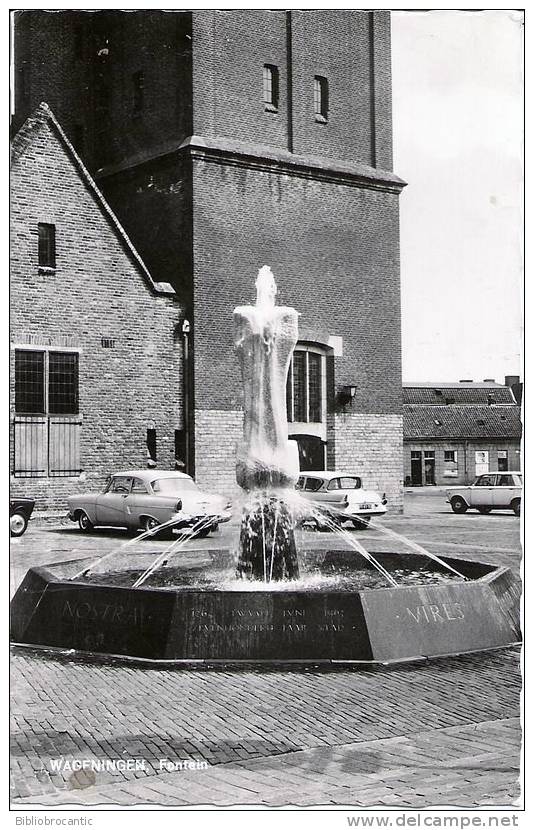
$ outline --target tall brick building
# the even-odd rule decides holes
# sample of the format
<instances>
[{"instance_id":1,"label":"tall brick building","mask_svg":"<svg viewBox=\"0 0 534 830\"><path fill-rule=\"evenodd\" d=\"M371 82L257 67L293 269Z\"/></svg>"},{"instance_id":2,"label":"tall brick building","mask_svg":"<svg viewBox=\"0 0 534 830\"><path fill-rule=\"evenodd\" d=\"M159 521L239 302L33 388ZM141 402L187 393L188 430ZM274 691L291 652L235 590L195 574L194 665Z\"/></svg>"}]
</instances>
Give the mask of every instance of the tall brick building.
<instances>
[{"instance_id":1,"label":"tall brick building","mask_svg":"<svg viewBox=\"0 0 534 830\"><path fill-rule=\"evenodd\" d=\"M300 339L291 369L288 400L289 433L299 441L302 467L357 468L367 484L388 492L391 505L401 505L402 467L402 416L398 196L404 183L392 173L391 84L388 12L380 11L201 10L189 12L21 12L15 22L15 129L42 99L49 102L155 279L172 284L190 325L187 341L189 359L184 380L185 428L183 440L187 466L202 486L227 491L234 488L234 450L241 428L242 393L232 342L232 309L254 299L254 280L260 266L270 265L279 284L279 302L300 310Z\"/></svg>"}]
</instances>

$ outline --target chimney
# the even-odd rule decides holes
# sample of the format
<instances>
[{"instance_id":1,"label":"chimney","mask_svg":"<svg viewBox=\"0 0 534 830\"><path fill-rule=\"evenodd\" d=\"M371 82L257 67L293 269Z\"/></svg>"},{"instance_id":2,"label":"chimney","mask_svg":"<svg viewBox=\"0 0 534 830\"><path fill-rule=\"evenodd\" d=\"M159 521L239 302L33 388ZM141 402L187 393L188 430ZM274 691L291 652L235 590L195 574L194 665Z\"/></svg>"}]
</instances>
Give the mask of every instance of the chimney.
<instances>
[{"instance_id":1,"label":"chimney","mask_svg":"<svg viewBox=\"0 0 534 830\"><path fill-rule=\"evenodd\" d=\"M473 383L473 380L471 379L460 379L459 383Z\"/></svg>"},{"instance_id":2,"label":"chimney","mask_svg":"<svg viewBox=\"0 0 534 830\"><path fill-rule=\"evenodd\" d=\"M516 375L508 375L506 376L505 377L505 385L511 387L520 383L520 377Z\"/></svg>"},{"instance_id":3,"label":"chimney","mask_svg":"<svg viewBox=\"0 0 534 830\"><path fill-rule=\"evenodd\" d=\"M495 383L495 379L493 378L487 378L482 381L485 383Z\"/></svg>"}]
</instances>

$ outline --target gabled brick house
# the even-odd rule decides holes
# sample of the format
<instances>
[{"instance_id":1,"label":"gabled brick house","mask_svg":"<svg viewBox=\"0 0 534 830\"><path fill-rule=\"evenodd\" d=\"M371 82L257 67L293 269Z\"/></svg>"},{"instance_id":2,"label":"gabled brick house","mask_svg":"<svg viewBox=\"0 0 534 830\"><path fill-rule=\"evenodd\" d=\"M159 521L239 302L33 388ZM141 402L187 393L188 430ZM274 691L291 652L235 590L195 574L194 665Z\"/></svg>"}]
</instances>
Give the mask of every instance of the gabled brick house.
<instances>
[{"instance_id":1,"label":"gabled brick house","mask_svg":"<svg viewBox=\"0 0 534 830\"><path fill-rule=\"evenodd\" d=\"M175 431L183 430L181 341L176 332L182 314L173 287L153 279L47 105L42 103L17 134L13 143L11 180L11 486L13 494L36 497L38 509L66 507L66 494L97 487L111 470L145 466L151 453L159 467L175 467Z\"/></svg>"}]
</instances>

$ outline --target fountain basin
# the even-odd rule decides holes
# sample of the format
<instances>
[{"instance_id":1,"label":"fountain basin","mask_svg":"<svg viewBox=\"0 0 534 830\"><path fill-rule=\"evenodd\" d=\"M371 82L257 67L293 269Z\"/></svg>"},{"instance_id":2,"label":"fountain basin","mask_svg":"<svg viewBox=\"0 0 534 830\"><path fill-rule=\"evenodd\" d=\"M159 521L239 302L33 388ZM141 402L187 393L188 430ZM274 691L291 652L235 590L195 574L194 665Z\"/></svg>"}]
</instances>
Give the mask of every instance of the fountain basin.
<instances>
[{"instance_id":1,"label":"fountain basin","mask_svg":"<svg viewBox=\"0 0 534 830\"><path fill-rule=\"evenodd\" d=\"M113 575L71 579L84 563L76 562L30 568L13 599L11 609L11 634L14 644L155 661L266 661L272 663L284 661L385 663L492 649L521 642L519 622L520 583L510 569L456 559L444 559L469 580L450 578L439 581L425 573L429 560L417 555L375 554L386 568L406 566L417 579L398 587L352 588L320 585L310 588L292 584L264 583L241 590L237 581L234 590L216 589L208 583L189 582L185 571L183 585L157 587L146 584L137 589L114 583ZM315 553L324 572L332 565L332 552ZM222 551L212 551L214 560ZM366 562L357 569L366 572Z\"/></svg>"}]
</instances>

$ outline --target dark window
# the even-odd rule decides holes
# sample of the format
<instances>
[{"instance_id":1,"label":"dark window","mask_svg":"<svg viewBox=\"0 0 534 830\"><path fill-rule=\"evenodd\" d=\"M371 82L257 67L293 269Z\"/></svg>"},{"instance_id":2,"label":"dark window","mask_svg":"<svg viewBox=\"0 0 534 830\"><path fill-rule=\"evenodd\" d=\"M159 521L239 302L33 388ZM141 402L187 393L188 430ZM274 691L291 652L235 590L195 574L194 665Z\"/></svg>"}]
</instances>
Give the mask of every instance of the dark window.
<instances>
[{"instance_id":1,"label":"dark window","mask_svg":"<svg viewBox=\"0 0 534 830\"><path fill-rule=\"evenodd\" d=\"M62 353L58 352L49 352L49 402L48 409L51 414L78 414L78 354L73 352Z\"/></svg>"},{"instance_id":2,"label":"dark window","mask_svg":"<svg viewBox=\"0 0 534 830\"><path fill-rule=\"evenodd\" d=\"M311 351L297 349L294 353L290 365L286 390L287 410L287 417L289 422L305 422L320 423L323 419L323 354Z\"/></svg>"},{"instance_id":3,"label":"dark window","mask_svg":"<svg viewBox=\"0 0 534 830\"><path fill-rule=\"evenodd\" d=\"M45 412L45 386L44 382L45 356L44 352L25 350L15 350L15 409L18 414L40 414Z\"/></svg>"},{"instance_id":4,"label":"dark window","mask_svg":"<svg viewBox=\"0 0 534 830\"><path fill-rule=\"evenodd\" d=\"M309 403L309 422L321 422L322 418L322 397L321 360L321 355L309 352L308 355L308 381Z\"/></svg>"},{"instance_id":5,"label":"dark window","mask_svg":"<svg viewBox=\"0 0 534 830\"><path fill-rule=\"evenodd\" d=\"M144 108L144 74L141 70L132 74L133 100L133 104L132 109L134 114L140 113Z\"/></svg>"},{"instance_id":6,"label":"dark window","mask_svg":"<svg viewBox=\"0 0 534 830\"><path fill-rule=\"evenodd\" d=\"M445 450L444 453L444 460L445 462L456 463L457 461L457 451L455 450Z\"/></svg>"},{"instance_id":7,"label":"dark window","mask_svg":"<svg viewBox=\"0 0 534 830\"><path fill-rule=\"evenodd\" d=\"M504 471L508 470L508 451L498 451L497 456L499 457L497 458L498 468L497 466L498 471Z\"/></svg>"},{"instance_id":8,"label":"dark window","mask_svg":"<svg viewBox=\"0 0 534 830\"><path fill-rule=\"evenodd\" d=\"M314 109L316 122L317 121L325 123L328 119L329 107L329 98L328 81L326 77L320 76L314 76Z\"/></svg>"},{"instance_id":9,"label":"dark window","mask_svg":"<svg viewBox=\"0 0 534 830\"><path fill-rule=\"evenodd\" d=\"M265 64L263 68L263 97L265 109L271 111L277 111L279 104L279 73L277 65Z\"/></svg>"},{"instance_id":10,"label":"dark window","mask_svg":"<svg viewBox=\"0 0 534 830\"><path fill-rule=\"evenodd\" d=\"M184 471L186 463L186 434L185 429L174 430L174 446L175 468Z\"/></svg>"},{"instance_id":11,"label":"dark window","mask_svg":"<svg viewBox=\"0 0 534 830\"><path fill-rule=\"evenodd\" d=\"M55 225L46 223L38 223L38 263L40 267L56 268L56 250Z\"/></svg>"},{"instance_id":12,"label":"dark window","mask_svg":"<svg viewBox=\"0 0 534 830\"><path fill-rule=\"evenodd\" d=\"M307 422L307 394L306 371L306 352L294 352L292 363L293 373L293 420L299 422Z\"/></svg>"},{"instance_id":13,"label":"dark window","mask_svg":"<svg viewBox=\"0 0 534 830\"><path fill-rule=\"evenodd\" d=\"M153 428L147 428L146 438L147 450L149 460L155 463L157 460L157 445L156 430Z\"/></svg>"}]
</instances>

